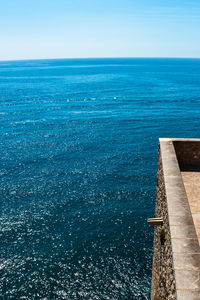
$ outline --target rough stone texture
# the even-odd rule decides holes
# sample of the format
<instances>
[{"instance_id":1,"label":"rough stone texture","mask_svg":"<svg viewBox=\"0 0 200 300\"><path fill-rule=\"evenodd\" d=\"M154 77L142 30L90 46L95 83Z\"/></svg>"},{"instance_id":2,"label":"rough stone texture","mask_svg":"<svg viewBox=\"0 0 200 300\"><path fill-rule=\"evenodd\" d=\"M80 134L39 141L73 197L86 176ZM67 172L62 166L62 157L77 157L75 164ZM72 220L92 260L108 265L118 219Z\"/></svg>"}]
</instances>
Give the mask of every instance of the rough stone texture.
<instances>
[{"instance_id":1,"label":"rough stone texture","mask_svg":"<svg viewBox=\"0 0 200 300\"><path fill-rule=\"evenodd\" d=\"M162 217L164 222L163 221L163 226L156 226L154 233L154 256L153 263L152 286L152 290L151 299L153 300L176 299L176 294L175 279L173 265L172 250L170 233L168 215L166 198L165 187L164 183L163 170L160 152L159 150L158 170L157 177L157 189L156 202L155 217Z\"/></svg>"}]
</instances>

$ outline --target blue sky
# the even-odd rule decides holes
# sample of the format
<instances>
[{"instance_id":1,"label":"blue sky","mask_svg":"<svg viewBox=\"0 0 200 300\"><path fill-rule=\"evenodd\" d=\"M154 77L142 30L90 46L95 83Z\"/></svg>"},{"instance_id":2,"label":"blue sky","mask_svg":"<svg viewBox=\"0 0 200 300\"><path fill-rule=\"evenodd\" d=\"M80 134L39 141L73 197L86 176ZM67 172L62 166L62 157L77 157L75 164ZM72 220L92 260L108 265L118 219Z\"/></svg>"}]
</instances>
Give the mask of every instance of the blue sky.
<instances>
[{"instance_id":1,"label":"blue sky","mask_svg":"<svg viewBox=\"0 0 200 300\"><path fill-rule=\"evenodd\" d=\"M200 0L87 0L0 0L0 60L19 59L56 58L89 57L200 57Z\"/></svg>"}]
</instances>

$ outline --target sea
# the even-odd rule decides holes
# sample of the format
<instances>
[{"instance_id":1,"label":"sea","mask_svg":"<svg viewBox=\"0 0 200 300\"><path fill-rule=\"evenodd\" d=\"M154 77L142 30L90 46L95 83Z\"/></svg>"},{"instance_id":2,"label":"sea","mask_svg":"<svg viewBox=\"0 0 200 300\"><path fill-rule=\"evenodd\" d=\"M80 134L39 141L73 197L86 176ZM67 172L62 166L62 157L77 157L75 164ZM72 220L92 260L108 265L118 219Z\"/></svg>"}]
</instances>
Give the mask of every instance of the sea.
<instances>
[{"instance_id":1,"label":"sea","mask_svg":"<svg viewBox=\"0 0 200 300\"><path fill-rule=\"evenodd\" d=\"M153 229L147 225L147 218L154 215L156 189L156 179L159 137L175 137L200 138L200 59L126 58L99 58L97 59L68 59L5 61L0 61L0 256L0 299L40 299L44 300L57 299L125 300L132 299L150 299L153 250Z\"/></svg>"}]
</instances>

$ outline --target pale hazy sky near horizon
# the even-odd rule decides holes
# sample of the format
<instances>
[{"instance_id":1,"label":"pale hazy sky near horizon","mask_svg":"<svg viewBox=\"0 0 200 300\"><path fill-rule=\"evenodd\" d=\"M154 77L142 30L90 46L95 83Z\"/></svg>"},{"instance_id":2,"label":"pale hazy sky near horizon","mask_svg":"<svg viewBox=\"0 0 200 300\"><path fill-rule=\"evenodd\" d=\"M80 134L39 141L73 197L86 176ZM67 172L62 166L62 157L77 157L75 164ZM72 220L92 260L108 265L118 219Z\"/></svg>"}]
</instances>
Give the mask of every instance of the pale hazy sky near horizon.
<instances>
[{"instance_id":1,"label":"pale hazy sky near horizon","mask_svg":"<svg viewBox=\"0 0 200 300\"><path fill-rule=\"evenodd\" d=\"M98 0L0 0L1 9L0 12L0 60L23 59L99 57L200 57L200 0Z\"/></svg>"}]
</instances>

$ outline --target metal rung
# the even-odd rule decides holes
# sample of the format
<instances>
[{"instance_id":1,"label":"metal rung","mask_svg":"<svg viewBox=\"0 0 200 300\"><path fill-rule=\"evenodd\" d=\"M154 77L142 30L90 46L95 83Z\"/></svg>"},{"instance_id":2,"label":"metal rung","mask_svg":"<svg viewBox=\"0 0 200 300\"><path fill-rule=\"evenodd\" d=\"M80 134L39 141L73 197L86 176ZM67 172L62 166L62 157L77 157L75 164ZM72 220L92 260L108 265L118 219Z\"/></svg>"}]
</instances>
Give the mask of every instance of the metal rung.
<instances>
[{"instance_id":1,"label":"metal rung","mask_svg":"<svg viewBox=\"0 0 200 300\"><path fill-rule=\"evenodd\" d=\"M154 226L163 225L163 218L148 218L147 223L149 224L147 225Z\"/></svg>"}]
</instances>

